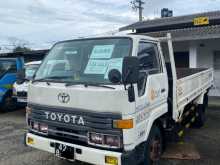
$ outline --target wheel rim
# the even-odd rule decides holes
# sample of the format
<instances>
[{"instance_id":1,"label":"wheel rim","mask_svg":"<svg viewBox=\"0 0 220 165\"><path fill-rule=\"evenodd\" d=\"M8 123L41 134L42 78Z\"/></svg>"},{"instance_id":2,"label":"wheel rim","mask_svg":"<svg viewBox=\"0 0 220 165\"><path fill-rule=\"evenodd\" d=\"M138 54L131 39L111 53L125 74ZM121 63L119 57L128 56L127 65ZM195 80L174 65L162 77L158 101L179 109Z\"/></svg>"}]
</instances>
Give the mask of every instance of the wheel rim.
<instances>
[{"instance_id":1,"label":"wheel rim","mask_svg":"<svg viewBox=\"0 0 220 165\"><path fill-rule=\"evenodd\" d=\"M161 153L161 140L158 138L154 138L151 143L150 146L150 157L151 161L154 161L152 162L157 161L160 159Z\"/></svg>"}]
</instances>

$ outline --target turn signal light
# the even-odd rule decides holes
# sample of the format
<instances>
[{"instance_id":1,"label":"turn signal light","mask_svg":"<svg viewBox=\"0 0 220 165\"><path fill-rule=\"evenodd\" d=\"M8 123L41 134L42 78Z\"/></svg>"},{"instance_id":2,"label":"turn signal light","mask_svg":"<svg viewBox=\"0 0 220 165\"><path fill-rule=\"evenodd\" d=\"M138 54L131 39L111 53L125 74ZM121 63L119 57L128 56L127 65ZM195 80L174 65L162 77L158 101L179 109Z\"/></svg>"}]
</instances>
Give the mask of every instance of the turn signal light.
<instances>
[{"instance_id":1,"label":"turn signal light","mask_svg":"<svg viewBox=\"0 0 220 165\"><path fill-rule=\"evenodd\" d=\"M129 119L127 120L117 120L113 121L113 126L114 128L125 129L130 129L134 127L133 119Z\"/></svg>"},{"instance_id":2,"label":"turn signal light","mask_svg":"<svg viewBox=\"0 0 220 165\"><path fill-rule=\"evenodd\" d=\"M30 137L27 138L27 143L30 144L32 144L33 146L34 142L34 139Z\"/></svg>"},{"instance_id":3,"label":"turn signal light","mask_svg":"<svg viewBox=\"0 0 220 165\"><path fill-rule=\"evenodd\" d=\"M118 165L118 158L117 157L109 156L105 156L105 163L108 164L114 165Z\"/></svg>"}]
</instances>

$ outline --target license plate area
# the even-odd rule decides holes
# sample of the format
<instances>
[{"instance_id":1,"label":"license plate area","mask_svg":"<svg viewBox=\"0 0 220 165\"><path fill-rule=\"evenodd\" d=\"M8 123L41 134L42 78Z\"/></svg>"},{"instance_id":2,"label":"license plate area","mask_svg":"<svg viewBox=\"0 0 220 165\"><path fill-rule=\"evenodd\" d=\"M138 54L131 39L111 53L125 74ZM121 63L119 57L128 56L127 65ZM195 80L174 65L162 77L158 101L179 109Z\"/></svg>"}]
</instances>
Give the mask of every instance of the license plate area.
<instances>
[{"instance_id":1,"label":"license plate area","mask_svg":"<svg viewBox=\"0 0 220 165\"><path fill-rule=\"evenodd\" d=\"M71 161L75 161L75 152L74 148L66 145L65 144L55 143L55 155L58 157L63 159L67 159Z\"/></svg>"}]
</instances>

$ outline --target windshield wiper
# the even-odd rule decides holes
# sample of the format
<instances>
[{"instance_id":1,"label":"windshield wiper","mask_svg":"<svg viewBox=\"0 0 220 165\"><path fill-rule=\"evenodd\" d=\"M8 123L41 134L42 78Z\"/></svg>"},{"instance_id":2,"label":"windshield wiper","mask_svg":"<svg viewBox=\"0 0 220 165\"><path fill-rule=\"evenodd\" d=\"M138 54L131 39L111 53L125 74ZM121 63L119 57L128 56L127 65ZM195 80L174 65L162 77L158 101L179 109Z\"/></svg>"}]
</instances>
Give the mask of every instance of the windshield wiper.
<instances>
[{"instance_id":1,"label":"windshield wiper","mask_svg":"<svg viewBox=\"0 0 220 165\"><path fill-rule=\"evenodd\" d=\"M52 77L47 77L39 79L36 79L32 81L32 83L39 82L47 82L45 83L54 82L60 82L59 79L66 78L70 78L66 76L50 76Z\"/></svg>"},{"instance_id":2,"label":"windshield wiper","mask_svg":"<svg viewBox=\"0 0 220 165\"><path fill-rule=\"evenodd\" d=\"M95 87L99 87L111 89L115 89L116 88L104 85L93 83L84 83L86 82L82 83L78 82L79 83L76 82L72 82L74 83L67 83L65 86L67 87L77 85L84 85L86 87L91 86Z\"/></svg>"},{"instance_id":3,"label":"windshield wiper","mask_svg":"<svg viewBox=\"0 0 220 165\"><path fill-rule=\"evenodd\" d=\"M49 83L47 78L43 78L39 79L36 79L31 82L32 84L36 82L44 82Z\"/></svg>"}]
</instances>

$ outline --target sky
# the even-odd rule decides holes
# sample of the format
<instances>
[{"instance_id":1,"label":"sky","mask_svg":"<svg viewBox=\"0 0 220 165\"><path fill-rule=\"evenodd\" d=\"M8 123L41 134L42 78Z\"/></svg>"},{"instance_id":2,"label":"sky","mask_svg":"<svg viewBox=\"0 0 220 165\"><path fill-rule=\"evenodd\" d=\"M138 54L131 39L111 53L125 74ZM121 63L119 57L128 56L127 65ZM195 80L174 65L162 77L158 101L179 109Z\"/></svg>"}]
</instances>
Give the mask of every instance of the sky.
<instances>
[{"instance_id":1,"label":"sky","mask_svg":"<svg viewBox=\"0 0 220 165\"><path fill-rule=\"evenodd\" d=\"M52 44L58 41L88 36L93 36L97 34L103 34L109 31L114 31L123 26L136 22L138 19L138 13L132 10L130 3L131 0L18 0L0 0L0 46L1 50L0 52L9 51L16 45L24 45L32 48L33 49L43 49L50 48ZM220 10L220 0L186 0L182 1L178 0L143 0L146 2L144 6L144 19L151 19L160 16L160 10L165 7L174 10L174 16L217 10Z\"/></svg>"}]
</instances>

